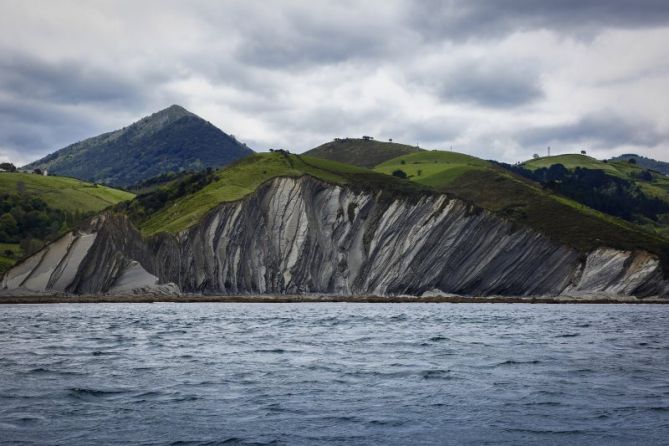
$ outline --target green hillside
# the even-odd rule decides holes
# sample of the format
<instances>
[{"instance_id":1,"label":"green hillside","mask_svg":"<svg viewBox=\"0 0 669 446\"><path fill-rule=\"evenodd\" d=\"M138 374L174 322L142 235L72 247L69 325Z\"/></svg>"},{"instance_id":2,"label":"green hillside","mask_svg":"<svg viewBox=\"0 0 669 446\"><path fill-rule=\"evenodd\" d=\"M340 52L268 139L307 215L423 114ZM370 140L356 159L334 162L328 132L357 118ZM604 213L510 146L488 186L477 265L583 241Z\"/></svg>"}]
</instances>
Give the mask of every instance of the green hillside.
<instances>
[{"instance_id":1,"label":"green hillside","mask_svg":"<svg viewBox=\"0 0 669 446\"><path fill-rule=\"evenodd\" d=\"M536 159L523 163L521 167L530 170L539 176L551 168L553 175L560 164L570 171L571 178L555 178L561 186L562 192L583 203L643 226L647 229L669 237L669 177L657 171L651 170L638 163L621 160L602 161L582 155L561 155ZM574 179L578 180L586 189L574 184ZM618 201L619 209L612 202L613 198ZM595 171L601 171L600 178L596 178ZM592 196L592 192L599 192L599 196Z\"/></svg>"},{"instance_id":2,"label":"green hillside","mask_svg":"<svg viewBox=\"0 0 669 446\"><path fill-rule=\"evenodd\" d=\"M627 250L644 249L655 253L665 261L669 260L669 241L647 231L633 224L592 209L511 172L497 164L466 155L450 152L433 151L399 157L376 166L374 170L385 173L401 170L414 182L428 186L440 192L449 193L496 213L521 225L530 227L560 242L586 252L603 245Z\"/></svg>"},{"instance_id":3,"label":"green hillside","mask_svg":"<svg viewBox=\"0 0 669 446\"><path fill-rule=\"evenodd\" d=\"M396 157L412 153L421 152L422 149L412 146L390 142L384 142L373 140L369 140L350 138L345 138L332 141L310 150L303 155L345 163L366 168L372 168L379 164Z\"/></svg>"},{"instance_id":4,"label":"green hillside","mask_svg":"<svg viewBox=\"0 0 669 446\"><path fill-rule=\"evenodd\" d=\"M461 153L433 150L419 152L398 157L377 165L373 170L390 175L394 172L400 170L406 174L408 178L427 186L438 188L455 180L462 175L473 170L484 170L491 167L490 163L481 159Z\"/></svg>"},{"instance_id":5,"label":"green hillside","mask_svg":"<svg viewBox=\"0 0 669 446\"><path fill-rule=\"evenodd\" d=\"M105 186L88 183L71 178L15 172L0 172L0 273L4 272L25 254L30 254L41 247L47 241L52 240L73 227L83 219L103 209L123 201L132 199L134 194Z\"/></svg>"},{"instance_id":6,"label":"green hillside","mask_svg":"<svg viewBox=\"0 0 669 446\"><path fill-rule=\"evenodd\" d=\"M276 177L298 177L306 175L334 184L346 184L356 188L382 190L389 194L405 194L432 193L429 189L413 183L366 169L333 161L279 152L253 155L223 169L213 172L208 176L203 175L194 182L187 179L170 183L165 186L146 194L139 195L136 200L123 206L146 236L162 232L177 232L194 224L208 212L221 203L238 200L251 193L264 183ZM180 194L178 190L192 188L195 192Z\"/></svg>"},{"instance_id":7,"label":"green hillside","mask_svg":"<svg viewBox=\"0 0 669 446\"><path fill-rule=\"evenodd\" d=\"M123 187L127 187L155 176L166 173L188 170L198 171L206 168L223 166L252 153L253 151L205 120L177 105L168 108L144 118L122 129L107 133L70 145L26 166L30 170L35 168L46 169L52 174L68 176L88 181Z\"/></svg>"},{"instance_id":8,"label":"green hillside","mask_svg":"<svg viewBox=\"0 0 669 446\"><path fill-rule=\"evenodd\" d=\"M13 172L0 172L0 195L20 193L28 197L37 197L45 201L52 208L72 212L95 212L122 201L132 199L134 194L102 185L89 183L72 178L56 176L46 176L29 173Z\"/></svg>"},{"instance_id":9,"label":"green hillside","mask_svg":"<svg viewBox=\"0 0 669 446\"><path fill-rule=\"evenodd\" d=\"M669 201L669 177L657 171L655 171L638 163L631 163L622 159L602 161L588 156L573 154L545 157L525 162L521 165L528 169L535 170L541 168L547 168L556 164L561 164L568 169L584 168L603 171L607 174L630 181L637 183L644 191L663 199ZM644 172L649 172L651 177L644 178Z\"/></svg>"},{"instance_id":10,"label":"green hillside","mask_svg":"<svg viewBox=\"0 0 669 446\"><path fill-rule=\"evenodd\" d=\"M542 157L527 161L523 163L523 166L529 169L536 169L544 167L549 167L554 164L561 164L569 169L573 169L579 167L594 169L602 169L613 174L617 174L620 172L613 166L586 155L576 154L567 154L563 155L560 155L548 157Z\"/></svg>"}]
</instances>

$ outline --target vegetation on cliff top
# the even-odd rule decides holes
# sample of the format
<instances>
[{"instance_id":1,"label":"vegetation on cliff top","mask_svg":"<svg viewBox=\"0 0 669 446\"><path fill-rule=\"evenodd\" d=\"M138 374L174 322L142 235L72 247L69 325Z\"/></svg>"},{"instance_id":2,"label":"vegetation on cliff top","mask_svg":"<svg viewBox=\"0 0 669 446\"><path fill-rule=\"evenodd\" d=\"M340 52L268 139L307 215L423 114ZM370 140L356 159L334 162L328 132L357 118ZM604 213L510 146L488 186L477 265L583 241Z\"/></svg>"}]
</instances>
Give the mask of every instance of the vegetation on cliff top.
<instances>
[{"instance_id":1,"label":"vegetation on cliff top","mask_svg":"<svg viewBox=\"0 0 669 446\"><path fill-rule=\"evenodd\" d=\"M30 254L43 246L45 242L54 239L73 227L85 218L103 209L123 201L132 199L134 194L104 186L88 183L71 178L40 175L16 172L0 172L0 273L9 268L25 254Z\"/></svg>"},{"instance_id":2,"label":"vegetation on cliff top","mask_svg":"<svg viewBox=\"0 0 669 446\"><path fill-rule=\"evenodd\" d=\"M414 195L432 192L431 190L415 183L354 166L327 160L278 151L273 153L255 154L221 170L208 172L198 180L193 182L196 177L192 176L170 183L146 194L141 194L133 202L124 204L122 208L126 210L144 235L151 235L161 232L178 232L198 222L203 216L221 203L238 200L252 193L260 186L273 178L282 177L297 177L308 175L326 182L367 190L382 190L388 194ZM179 190L186 191L183 195Z\"/></svg>"}]
</instances>

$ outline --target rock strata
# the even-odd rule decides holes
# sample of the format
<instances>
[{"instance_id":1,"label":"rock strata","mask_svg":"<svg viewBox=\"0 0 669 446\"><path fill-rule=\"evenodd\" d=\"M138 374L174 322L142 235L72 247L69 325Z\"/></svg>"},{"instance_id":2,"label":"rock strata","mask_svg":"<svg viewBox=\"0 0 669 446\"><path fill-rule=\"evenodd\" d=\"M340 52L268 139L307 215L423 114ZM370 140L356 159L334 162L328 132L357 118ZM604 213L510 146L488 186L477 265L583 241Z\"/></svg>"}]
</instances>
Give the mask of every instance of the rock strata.
<instances>
[{"instance_id":1,"label":"rock strata","mask_svg":"<svg viewBox=\"0 0 669 446\"><path fill-rule=\"evenodd\" d=\"M279 294L324 293L342 295L417 295L432 293L478 296L545 296L598 294L645 297L669 295L669 283L664 279L658 259L644 252L625 252L603 247L585 256L538 233L516 225L462 201L441 195L406 198L391 197L382 192L370 193L324 183L310 177L274 179L243 200L219 205L196 225L176 235L161 234L145 241L124 215L103 214L91 220L87 227L65 236L8 271L1 286L6 289L62 292L76 294L189 293L220 294Z\"/></svg>"}]
</instances>

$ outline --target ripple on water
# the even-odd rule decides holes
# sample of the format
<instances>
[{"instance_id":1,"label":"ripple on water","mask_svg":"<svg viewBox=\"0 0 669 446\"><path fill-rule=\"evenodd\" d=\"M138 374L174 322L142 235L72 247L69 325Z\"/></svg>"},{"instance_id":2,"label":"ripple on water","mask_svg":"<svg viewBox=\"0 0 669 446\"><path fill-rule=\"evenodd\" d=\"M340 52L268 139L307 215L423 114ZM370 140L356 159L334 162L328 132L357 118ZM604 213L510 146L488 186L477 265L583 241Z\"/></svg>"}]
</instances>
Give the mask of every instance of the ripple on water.
<instances>
[{"instance_id":1,"label":"ripple on water","mask_svg":"<svg viewBox=\"0 0 669 446\"><path fill-rule=\"evenodd\" d=\"M201 304L4 306L0 319L0 444L26 444L220 445L283 444L292 445L523 444L588 445L664 444L669 436L669 338L666 330L669 308L664 306L363 304L319 304Z\"/></svg>"}]
</instances>

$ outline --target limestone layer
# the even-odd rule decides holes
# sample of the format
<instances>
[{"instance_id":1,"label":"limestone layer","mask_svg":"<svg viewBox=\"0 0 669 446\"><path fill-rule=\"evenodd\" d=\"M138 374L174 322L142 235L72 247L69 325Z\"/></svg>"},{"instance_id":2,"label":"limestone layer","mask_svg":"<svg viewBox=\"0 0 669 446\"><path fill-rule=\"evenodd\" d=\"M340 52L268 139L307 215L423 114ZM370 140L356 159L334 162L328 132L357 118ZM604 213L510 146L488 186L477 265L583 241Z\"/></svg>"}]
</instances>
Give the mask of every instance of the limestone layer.
<instances>
[{"instance_id":1,"label":"limestone layer","mask_svg":"<svg viewBox=\"0 0 669 446\"><path fill-rule=\"evenodd\" d=\"M3 279L3 289L84 294L178 293L239 294L330 293L344 295L420 295L427 292L482 296L495 295L533 296L603 294L645 297L669 295L669 283L664 279L658 259L644 252L625 252L603 247L585 256L538 233L516 225L462 201L441 195L428 195L414 199L391 197L387 194L362 192L305 178L276 178L243 200L218 206L196 225L176 235L163 234L144 240L124 215L103 214L93 219L84 229L66 235L10 270Z\"/></svg>"}]
</instances>

